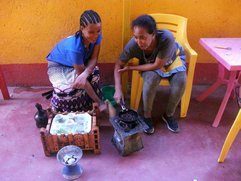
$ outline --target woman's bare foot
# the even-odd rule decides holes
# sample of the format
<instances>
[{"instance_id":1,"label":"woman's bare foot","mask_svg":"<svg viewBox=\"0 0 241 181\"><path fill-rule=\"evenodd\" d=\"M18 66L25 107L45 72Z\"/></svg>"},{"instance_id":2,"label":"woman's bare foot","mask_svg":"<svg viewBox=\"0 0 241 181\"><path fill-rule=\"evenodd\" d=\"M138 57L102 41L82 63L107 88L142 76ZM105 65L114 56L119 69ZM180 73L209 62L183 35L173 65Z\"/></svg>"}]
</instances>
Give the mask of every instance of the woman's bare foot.
<instances>
[{"instance_id":1,"label":"woman's bare foot","mask_svg":"<svg viewBox=\"0 0 241 181\"><path fill-rule=\"evenodd\" d=\"M102 102L99 104L95 102L93 104L93 108L97 114L101 112L107 111L108 105L107 107L107 102Z\"/></svg>"},{"instance_id":2,"label":"woman's bare foot","mask_svg":"<svg viewBox=\"0 0 241 181\"><path fill-rule=\"evenodd\" d=\"M108 111L109 113L109 117L111 118L116 116L116 111L115 107L113 107L111 103L107 100L106 99Z\"/></svg>"},{"instance_id":3,"label":"woman's bare foot","mask_svg":"<svg viewBox=\"0 0 241 181\"><path fill-rule=\"evenodd\" d=\"M98 107L100 112L107 111L107 102L102 102L98 105L100 106Z\"/></svg>"}]
</instances>

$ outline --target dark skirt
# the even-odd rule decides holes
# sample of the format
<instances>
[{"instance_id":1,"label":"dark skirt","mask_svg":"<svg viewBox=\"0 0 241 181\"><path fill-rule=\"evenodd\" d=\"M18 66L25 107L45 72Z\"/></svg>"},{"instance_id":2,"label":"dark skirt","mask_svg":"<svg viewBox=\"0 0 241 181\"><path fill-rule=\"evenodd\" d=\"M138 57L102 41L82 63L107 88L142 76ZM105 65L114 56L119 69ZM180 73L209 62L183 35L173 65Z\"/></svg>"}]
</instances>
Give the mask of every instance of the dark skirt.
<instances>
[{"instance_id":1,"label":"dark skirt","mask_svg":"<svg viewBox=\"0 0 241 181\"><path fill-rule=\"evenodd\" d=\"M90 97L86 92L85 90L81 89L75 90L71 88L71 86L76 78L76 74L74 68L65 66L51 62L50 64L49 62L48 70L49 78L54 88L53 96L51 100L52 108L54 111L61 112L66 112L64 111L70 112L83 111L85 112L93 109L93 101ZM87 79L90 83L98 97L99 97L102 101L103 97L99 84L100 76L99 68L96 66L93 71L89 76Z\"/></svg>"}]
</instances>

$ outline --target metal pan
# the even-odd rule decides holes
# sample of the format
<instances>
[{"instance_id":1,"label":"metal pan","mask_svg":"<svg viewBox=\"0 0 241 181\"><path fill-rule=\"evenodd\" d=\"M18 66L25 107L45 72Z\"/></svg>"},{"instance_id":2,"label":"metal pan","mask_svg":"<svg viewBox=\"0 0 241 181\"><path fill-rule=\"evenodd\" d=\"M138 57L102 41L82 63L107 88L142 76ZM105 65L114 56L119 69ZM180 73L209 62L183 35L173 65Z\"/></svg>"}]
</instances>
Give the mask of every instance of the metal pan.
<instances>
[{"instance_id":1,"label":"metal pan","mask_svg":"<svg viewBox=\"0 0 241 181\"><path fill-rule=\"evenodd\" d=\"M120 120L126 123L132 123L138 121L138 113L135 111L131 109L127 109L123 102L122 101L121 99L120 104L122 109L119 113L119 116Z\"/></svg>"}]
</instances>

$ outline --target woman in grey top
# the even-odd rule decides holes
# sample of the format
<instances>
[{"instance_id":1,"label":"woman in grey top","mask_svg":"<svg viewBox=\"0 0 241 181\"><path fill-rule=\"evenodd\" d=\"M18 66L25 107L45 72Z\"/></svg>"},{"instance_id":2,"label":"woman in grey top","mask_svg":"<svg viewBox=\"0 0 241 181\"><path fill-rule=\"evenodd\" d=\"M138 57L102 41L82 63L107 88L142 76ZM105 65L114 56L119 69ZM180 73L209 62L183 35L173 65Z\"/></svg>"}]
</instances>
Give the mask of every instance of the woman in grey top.
<instances>
[{"instance_id":1,"label":"woman in grey top","mask_svg":"<svg viewBox=\"0 0 241 181\"><path fill-rule=\"evenodd\" d=\"M180 101L185 89L186 81L186 70L184 49L176 42L171 32L167 30L157 30L155 21L150 15L141 15L132 22L132 28L134 36L127 44L121 54L119 59L116 63L114 72L115 80L115 93L114 97L118 103L124 99L121 87L120 73L125 71L132 70L140 71L144 81L142 93L144 109L144 119L150 128L143 131L148 134L154 134L154 129L151 117L152 108L157 89L161 79L164 78L168 78L170 83L170 95L165 112L162 116L163 121L165 121L169 130L173 132L178 132L179 130L177 120L173 116L177 106ZM140 59L140 64L135 66L124 66L128 61L134 57Z\"/></svg>"}]
</instances>

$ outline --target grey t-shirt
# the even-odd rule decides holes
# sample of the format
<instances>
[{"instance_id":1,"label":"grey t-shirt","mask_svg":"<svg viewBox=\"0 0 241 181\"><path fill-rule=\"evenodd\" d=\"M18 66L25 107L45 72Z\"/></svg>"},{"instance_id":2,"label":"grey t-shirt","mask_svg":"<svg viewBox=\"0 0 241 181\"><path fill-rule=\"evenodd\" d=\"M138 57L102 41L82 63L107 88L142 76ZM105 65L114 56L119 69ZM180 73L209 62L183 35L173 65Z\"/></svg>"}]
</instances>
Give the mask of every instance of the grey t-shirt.
<instances>
[{"instance_id":1,"label":"grey t-shirt","mask_svg":"<svg viewBox=\"0 0 241 181\"><path fill-rule=\"evenodd\" d=\"M133 58L137 58L140 60L140 64L153 63L155 60L157 56L162 59L166 59L166 62L164 66L170 65L176 58L176 51L177 47L175 41L175 40L171 32L167 30L158 30L157 33L157 37L156 37L158 41L157 46L153 52L153 53L149 55L145 55L144 51L140 49L138 45L135 41L134 37L127 43L123 51L120 56L120 60L126 63L131 59Z\"/></svg>"}]
</instances>

